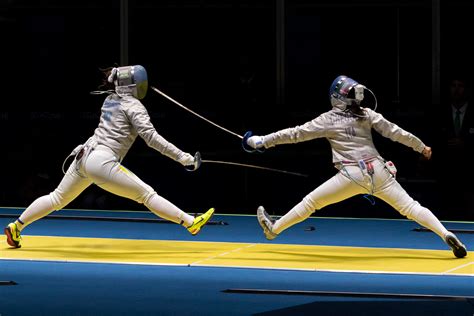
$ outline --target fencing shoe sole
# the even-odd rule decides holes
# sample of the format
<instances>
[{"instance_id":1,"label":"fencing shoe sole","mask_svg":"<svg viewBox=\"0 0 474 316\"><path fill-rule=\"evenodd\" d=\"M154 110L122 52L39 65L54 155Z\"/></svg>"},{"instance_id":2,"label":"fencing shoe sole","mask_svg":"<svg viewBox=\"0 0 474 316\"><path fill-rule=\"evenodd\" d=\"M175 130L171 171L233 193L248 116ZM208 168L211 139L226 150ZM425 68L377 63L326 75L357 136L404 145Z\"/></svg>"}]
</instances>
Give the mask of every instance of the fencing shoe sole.
<instances>
[{"instance_id":1,"label":"fencing shoe sole","mask_svg":"<svg viewBox=\"0 0 474 316\"><path fill-rule=\"evenodd\" d=\"M467 250L464 244L462 244L458 238L453 234L452 233L448 233L445 238L446 243L450 246L454 254L457 258L462 258L466 256L467 254Z\"/></svg>"}]
</instances>

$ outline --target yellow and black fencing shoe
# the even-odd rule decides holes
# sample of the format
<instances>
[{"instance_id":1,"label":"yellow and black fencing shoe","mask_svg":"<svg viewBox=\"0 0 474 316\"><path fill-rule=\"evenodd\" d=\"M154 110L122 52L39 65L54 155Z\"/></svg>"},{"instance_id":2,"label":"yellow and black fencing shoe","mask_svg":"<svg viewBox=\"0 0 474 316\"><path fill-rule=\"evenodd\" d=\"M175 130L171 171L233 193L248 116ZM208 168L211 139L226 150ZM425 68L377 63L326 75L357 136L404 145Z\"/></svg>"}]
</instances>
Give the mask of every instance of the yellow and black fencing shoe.
<instances>
[{"instance_id":1,"label":"yellow and black fencing shoe","mask_svg":"<svg viewBox=\"0 0 474 316\"><path fill-rule=\"evenodd\" d=\"M207 212L199 216L195 217L195 218L192 225L186 228L192 235L194 235L198 234L203 226L210 220L214 213L214 208L210 208Z\"/></svg>"},{"instance_id":2,"label":"yellow and black fencing shoe","mask_svg":"<svg viewBox=\"0 0 474 316\"><path fill-rule=\"evenodd\" d=\"M21 246L21 235L15 223L10 223L4 228L4 232L7 237L7 243L12 247L16 248L20 248Z\"/></svg>"}]
</instances>

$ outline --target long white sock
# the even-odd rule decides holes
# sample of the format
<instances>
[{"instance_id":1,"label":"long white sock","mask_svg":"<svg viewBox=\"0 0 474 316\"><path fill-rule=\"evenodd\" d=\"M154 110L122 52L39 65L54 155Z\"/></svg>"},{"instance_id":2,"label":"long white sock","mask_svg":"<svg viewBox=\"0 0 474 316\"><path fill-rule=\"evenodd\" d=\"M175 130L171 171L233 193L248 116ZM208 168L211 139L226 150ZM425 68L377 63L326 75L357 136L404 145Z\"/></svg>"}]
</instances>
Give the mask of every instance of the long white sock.
<instances>
[{"instance_id":1,"label":"long white sock","mask_svg":"<svg viewBox=\"0 0 474 316\"><path fill-rule=\"evenodd\" d=\"M277 234L281 233L281 232L290 227L298 223L303 221L311 215L313 211L309 205L303 200L292 208L291 210L278 220L277 220L273 226L272 231Z\"/></svg>"},{"instance_id":2,"label":"long white sock","mask_svg":"<svg viewBox=\"0 0 474 316\"><path fill-rule=\"evenodd\" d=\"M421 225L429 229L434 232L438 235L444 240L445 237L448 232L448 231L438 219L434 216L432 212L424 207L419 207L417 210L416 214L417 215L413 214L409 217L414 220Z\"/></svg>"},{"instance_id":3,"label":"long white sock","mask_svg":"<svg viewBox=\"0 0 474 316\"><path fill-rule=\"evenodd\" d=\"M194 220L194 217L186 213L181 210L176 206L167 200L157 194L153 194L148 200L145 204L152 212L158 216L178 224L182 224L183 226L187 227L191 226Z\"/></svg>"},{"instance_id":4,"label":"long white sock","mask_svg":"<svg viewBox=\"0 0 474 316\"><path fill-rule=\"evenodd\" d=\"M17 226L20 231L28 225L35 221L44 217L51 213L54 210L50 196L51 195L46 195L36 199L34 202L30 204L20 216L19 219L22 224Z\"/></svg>"}]
</instances>

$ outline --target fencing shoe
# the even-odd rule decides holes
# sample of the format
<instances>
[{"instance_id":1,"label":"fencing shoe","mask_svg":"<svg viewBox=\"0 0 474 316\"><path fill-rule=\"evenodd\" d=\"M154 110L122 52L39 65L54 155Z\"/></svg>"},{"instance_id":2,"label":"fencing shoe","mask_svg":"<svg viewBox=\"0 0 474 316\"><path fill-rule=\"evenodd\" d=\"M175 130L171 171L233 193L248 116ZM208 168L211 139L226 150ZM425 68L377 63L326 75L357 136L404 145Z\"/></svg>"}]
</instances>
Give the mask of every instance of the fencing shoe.
<instances>
[{"instance_id":1,"label":"fencing shoe","mask_svg":"<svg viewBox=\"0 0 474 316\"><path fill-rule=\"evenodd\" d=\"M264 206L259 206L257 210L257 217L258 221L264 232L266 239L271 240L272 240L276 238L278 234L273 233L272 229L275 222L275 220L270 217L263 207Z\"/></svg>"},{"instance_id":2,"label":"fencing shoe","mask_svg":"<svg viewBox=\"0 0 474 316\"><path fill-rule=\"evenodd\" d=\"M16 248L20 248L21 246L21 236L16 224L14 223L10 223L4 228L4 232L7 237L7 243L12 247Z\"/></svg>"},{"instance_id":3,"label":"fencing shoe","mask_svg":"<svg viewBox=\"0 0 474 316\"><path fill-rule=\"evenodd\" d=\"M451 248L454 254L457 258L462 258L466 256L467 254L467 250L464 244L463 245L460 241L453 233L449 232L445 237L445 241Z\"/></svg>"},{"instance_id":4,"label":"fencing shoe","mask_svg":"<svg viewBox=\"0 0 474 316\"><path fill-rule=\"evenodd\" d=\"M194 235L198 234L202 227L210 220L214 213L214 208L210 208L207 212L199 216L195 217L195 218L192 225L186 228L192 235Z\"/></svg>"}]
</instances>

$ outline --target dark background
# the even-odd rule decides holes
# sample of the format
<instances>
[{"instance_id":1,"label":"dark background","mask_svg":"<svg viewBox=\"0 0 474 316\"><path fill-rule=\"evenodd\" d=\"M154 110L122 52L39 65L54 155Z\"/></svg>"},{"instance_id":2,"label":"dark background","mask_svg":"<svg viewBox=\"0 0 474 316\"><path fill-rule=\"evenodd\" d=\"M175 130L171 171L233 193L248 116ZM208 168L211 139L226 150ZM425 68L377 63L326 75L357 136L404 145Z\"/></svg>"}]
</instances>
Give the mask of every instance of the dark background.
<instances>
[{"instance_id":1,"label":"dark background","mask_svg":"<svg viewBox=\"0 0 474 316\"><path fill-rule=\"evenodd\" d=\"M442 219L474 219L474 211L467 206L449 207L449 201L457 197L445 193L446 186L458 186L474 191L471 178L460 173L458 183L445 183L438 170L450 168L436 159L443 154L441 118L448 77L452 72L472 73L473 6L471 1L296 1L289 0L190 1L128 1L128 64L142 64L147 69L150 83L183 104L211 120L241 135L250 130L260 135L301 124L330 109L327 90L333 79L340 74L348 75L370 88L378 97L378 109L385 117L418 136L433 149L433 161L423 161L412 149L374 135L379 152L397 165L399 181L410 194ZM92 135L98 122L103 97L89 94L100 84L100 69L121 63L120 1L24 1L2 0L0 5L1 65L0 149L1 156L0 206L26 207L37 197L53 190L62 178L61 164L72 149ZM330 147L326 140L279 146L259 155L243 152L239 139L203 121L150 90L144 101L159 134L190 154L200 150L204 159L223 160L271 167L308 174L307 178L239 167L205 164L196 172L187 172L180 165L151 149L139 138L123 163L163 196L190 213L203 211L212 206L220 213L254 213L258 205L263 204L271 213L282 215L311 191L336 172L332 164ZM373 206L360 195L318 211L317 216L385 217L402 218L397 212L380 200ZM66 208L145 210L144 206L91 186ZM465 164L467 171L473 168L469 161L460 161L453 157L453 164ZM278 19L278 5L284 3L284 20ZM277 38L284 38L283 49ZM278 34L278 24L284 29Z\"/></svg>"}]
</instances>

